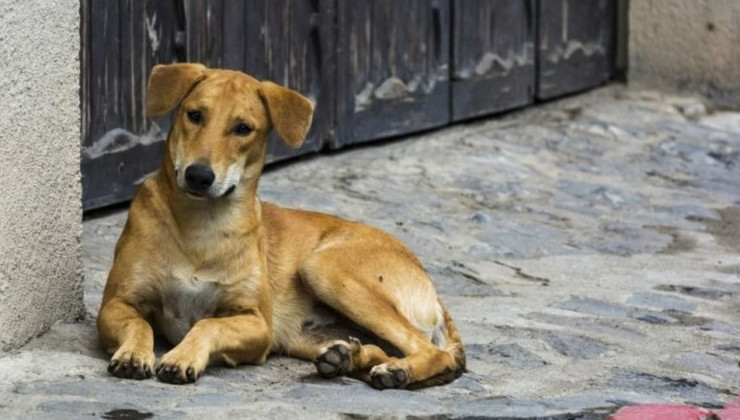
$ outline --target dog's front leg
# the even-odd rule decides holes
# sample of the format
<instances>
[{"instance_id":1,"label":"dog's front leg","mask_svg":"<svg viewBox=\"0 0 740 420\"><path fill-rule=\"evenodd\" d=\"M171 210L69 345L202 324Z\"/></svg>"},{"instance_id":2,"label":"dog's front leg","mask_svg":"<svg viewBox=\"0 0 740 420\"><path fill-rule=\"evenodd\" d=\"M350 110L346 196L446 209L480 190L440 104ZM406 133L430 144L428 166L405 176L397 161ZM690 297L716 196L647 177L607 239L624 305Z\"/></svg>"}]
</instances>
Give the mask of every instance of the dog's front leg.
<instances>
[{"instance_id":1,"label":"dog's front leg","mask_svg":"<svg viewBox=\"0 0 740 420\"><path fill-rule=\"evenodd\" d=\"M143 379L151 377L154 368L155 356L153 350L153 333L151 325L147 322L135 308L121 300L114 298L103 303L97 321L100 343L104 350L113 355L107 370L112 374L119 377L137 379Z\"/></svg>"},{"instance_id":2,"label":"dog's front leg","mask_svg":"<svg viewBox=\"0 0 740 420\"><path fill-rule=\"evenodd\" d=\"M260 363L265 360L269 348L270 338L270 330L263 316L257 310L251 313L220 318L208 318L198 321L176 347L162 357L156 368L156 372L159 379L166 382L179 384L193 382L198 379L207 366L211 356L221 356L228 362L235 365L241 363Z\"/></svg>"}]
</instances>

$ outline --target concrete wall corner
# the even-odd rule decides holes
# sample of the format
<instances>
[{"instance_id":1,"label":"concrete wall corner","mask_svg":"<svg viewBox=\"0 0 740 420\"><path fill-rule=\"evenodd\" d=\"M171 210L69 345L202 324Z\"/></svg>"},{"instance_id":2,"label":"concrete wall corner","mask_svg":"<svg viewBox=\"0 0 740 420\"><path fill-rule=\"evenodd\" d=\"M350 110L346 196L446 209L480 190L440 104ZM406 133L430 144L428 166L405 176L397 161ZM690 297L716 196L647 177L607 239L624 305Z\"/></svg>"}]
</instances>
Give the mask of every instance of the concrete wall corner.
<instances>
[{"instance_id":1,"label":"concrete wall corner","mask_svg":"<svg viewBox=\"0 0 740 420\"><path fill-rule=\"evenodd\" d=\"M57 320L78 318L83 315L81 245L82 223L80 168L80 124L81 118L79 88L80 8L78 0L42 1L0 0L0 104L0 210L0 350L15 348L45 331Z\"/></svg>"}]
</instances>

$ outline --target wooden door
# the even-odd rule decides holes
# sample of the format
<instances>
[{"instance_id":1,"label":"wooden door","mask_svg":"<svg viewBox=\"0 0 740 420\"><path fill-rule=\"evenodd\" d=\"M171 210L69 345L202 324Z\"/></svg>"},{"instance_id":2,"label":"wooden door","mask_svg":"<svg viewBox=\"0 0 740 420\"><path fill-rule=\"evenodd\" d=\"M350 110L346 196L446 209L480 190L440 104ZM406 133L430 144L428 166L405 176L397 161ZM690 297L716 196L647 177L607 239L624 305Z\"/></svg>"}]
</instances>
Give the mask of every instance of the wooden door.
<instances>
[{"instance_id":1,"label":"wooden door","mask_svg":"<svg viewBox=\"0 0 740 420\"><path fill-rule=\"evenodd\" d=\"M129 200L142 180L159 166L170 121L148 121L143 114L147 76L153 64L188 61L202 62L210 66L242 70L262 80L267 79L294 88L312 99L317 106L314 121L303 148L293 151L273 138L268 148L268 162L314 151L395 136L446 125L456 121L516 108L531 103L533 98L546 99L596 86L607 80L613 72L615 0L177 0L81 0L82 20L81 64L83 209L87 210Z\"/></svg>"},{"instance_id":2,"label":"wooden door","mask_svg":"<svg viewBox=\"0 0 740 420\"><path fill-rule=\"evenodd\" d=\"M537 97L541 99L547 99L599 86L605 82L612 76L614 69L614 50L616 15L616 0L538 0L539 34L538 63L539 67Z\"/></svg>"},{"instance_id":3,"label":"wooden door","mask_svg":"<svg viewBox=\"0 0 740 420\"><path fill-rule=\"evenodd\" d=\"M147 79L150 68L156 63L168 63L175 60L175 37L177 30L175 1L135 0L97 1L81 0L81 101L82 115L81 164L84 210L96 208L124 201L132 196L142 178L159 167L168 125L167 121L154 122L145 118L144 102Z\"/></svg>"},{"instance_id":4,"label":"wooden door","mask_svg":"<svg viewBox=\"0 0 740 420\"><path fill-rule=\"evenodd\" d=\"M521 107L533 102L535 81L535 13L536 5L534 0L453 0L452 50L452 119L456 121Z\"/></svg>"},{"instance_id":5,"label":"wooden door","mask_svg":"<svg viewBox=\"0 0 740 420\"><path fill-rule=\"evenodd\" d=\"M339 0L337 6L337 137L333 147L403 134L444 125L449 122L449 25L450 9L449 0Z\"/></svg>"}]
</instances>

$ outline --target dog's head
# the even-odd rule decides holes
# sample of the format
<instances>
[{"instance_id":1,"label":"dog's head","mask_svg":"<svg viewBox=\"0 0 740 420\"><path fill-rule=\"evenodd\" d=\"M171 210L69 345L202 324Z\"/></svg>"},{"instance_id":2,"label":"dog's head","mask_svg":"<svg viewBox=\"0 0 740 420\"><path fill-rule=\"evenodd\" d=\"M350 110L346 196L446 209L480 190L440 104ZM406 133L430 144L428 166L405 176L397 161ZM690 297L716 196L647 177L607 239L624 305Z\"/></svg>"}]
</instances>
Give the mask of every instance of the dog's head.
<instances>
[{"instance_id":1,"label":"dog's head","mask_svg":"<svg viewBox=\"0 0 740 420\"><path fill-rule=\"evenodd\" d=\"M150 76L147 91L146 113L149 118L159 118L178 107L168 139L168 152L178 187L194 199L215 199L225 197L236 191L242 193L245 184L253 185L262 170L268 136L273 128L288 146L296 148L302 144L312 121L313 105L311 101L295 91L270 82L261 82L241 72L207 68L200 64L183 63L155 66Z\"/></svg>"}]
</instances>

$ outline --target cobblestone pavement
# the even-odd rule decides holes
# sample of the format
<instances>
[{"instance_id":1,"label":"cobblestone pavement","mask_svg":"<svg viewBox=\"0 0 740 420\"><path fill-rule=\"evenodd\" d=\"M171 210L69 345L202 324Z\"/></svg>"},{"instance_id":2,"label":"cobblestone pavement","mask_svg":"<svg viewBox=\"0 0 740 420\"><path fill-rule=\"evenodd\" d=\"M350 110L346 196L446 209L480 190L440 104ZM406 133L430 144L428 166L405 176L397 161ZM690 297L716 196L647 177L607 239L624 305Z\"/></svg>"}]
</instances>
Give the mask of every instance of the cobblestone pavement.
<instances>
[{"instance_id":1,"label":"cobblestone pavement","mask_svg":"<svg viewBox=\"0 0 740 420\"><path fill-rule=\"evenodd\" d=\"M149 418L248 418L481 417L515 419L604 419L623 406L641 403L683 403L716 410L740 393L740 233L740 113L708 110L700 99L610 87L534 109L382 144L306 159L267 171L261 183L261 198L281 204L327 212L376 225L400 237L422 259L462 333L468 354L469 372L451 385L418 391L377 391L353 379L320 380L309 363L274 356L265 365L210 369L196 385L178 386L147 380L139 382L114 378L106 373L107 358L96 348L94 321L115 243L126 217L124 210L84 222L85 293L89 317L80 323L58 325L17 352L0 356L0 418Z\"/></svg>"}]
</instances>

